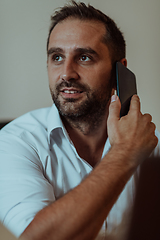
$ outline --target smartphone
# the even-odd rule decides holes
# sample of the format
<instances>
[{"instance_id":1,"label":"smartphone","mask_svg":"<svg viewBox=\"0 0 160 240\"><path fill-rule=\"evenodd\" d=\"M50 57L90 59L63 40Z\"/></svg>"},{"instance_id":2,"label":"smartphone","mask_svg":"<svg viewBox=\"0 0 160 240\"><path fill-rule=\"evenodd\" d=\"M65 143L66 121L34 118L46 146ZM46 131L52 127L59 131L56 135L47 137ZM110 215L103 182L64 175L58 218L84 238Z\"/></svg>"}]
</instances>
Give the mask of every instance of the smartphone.
<instances>
[{"instance_id":1,"label":"smartphone","mask_svg":"<svg viewBox=\"0 0 160 240\"><path fill-rule=\"evenodd\" d=\"M120 117L127 115L127 114L129 110L131 97L135 94L137 94L136 79L135 74L132 72L121 63L119 62L117 62L116 65L116 73L117 91L117 95L119 96L121 103L121 108Z\"/></svg>"}]
</instances>

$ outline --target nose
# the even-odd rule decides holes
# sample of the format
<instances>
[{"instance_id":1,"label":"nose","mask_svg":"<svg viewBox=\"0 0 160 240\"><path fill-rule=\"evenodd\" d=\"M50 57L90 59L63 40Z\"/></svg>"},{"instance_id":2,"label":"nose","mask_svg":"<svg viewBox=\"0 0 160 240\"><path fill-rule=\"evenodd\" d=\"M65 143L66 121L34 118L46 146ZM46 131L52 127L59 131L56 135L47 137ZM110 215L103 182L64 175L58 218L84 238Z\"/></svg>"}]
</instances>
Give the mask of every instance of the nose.
<instances>
[{"instance_id":1,"label":"nose","mask_svg":"<svg viewBox=\"0 0 160 240\"><path fill-rule=\"evenodd\" d=\"M76 64L74 61L75 60L69 59L65 59L62 70L60 77L61 80L69 81L72 80L77 80L79 79L79 75L77 71Z\"/></svg>"}]
</instances>

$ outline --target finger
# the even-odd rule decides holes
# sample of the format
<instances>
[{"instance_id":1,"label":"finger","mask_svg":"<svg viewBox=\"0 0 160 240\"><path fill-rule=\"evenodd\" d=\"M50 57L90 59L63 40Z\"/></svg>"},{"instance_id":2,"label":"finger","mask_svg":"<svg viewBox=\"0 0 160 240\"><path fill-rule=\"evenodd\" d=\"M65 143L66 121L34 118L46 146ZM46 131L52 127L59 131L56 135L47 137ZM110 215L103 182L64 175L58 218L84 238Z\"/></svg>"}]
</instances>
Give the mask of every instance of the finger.
<instances>
[{"instance_id":1,"label":"finger","mask_svg":"<svg viewBox=\"0 0 160 240\"><path fill-rule=\"evenodd\" d=\"M151 122L152 120L152 116L151 115L146 113L146 114L143 115L143 117L147 122Z\"/></svg>"},{"instance_id":2,"label":"finger","mask_svg":"<svg viewBox=\"0 0 160 240\"><path fill-rule=\"evenodd\" d=\"M129 112L130 110L130 112L136 110L138 112L140 112L140 100L138 96L139 95L133 95L131 99L130 108Z\"/></svg>"},{"instance_id":3,"label":"finger","mask_svg":"<svg viewBox=\"0 0 160 240\"><path fill-rule=\"evenodd\" d=\"M156 125L152 122L150 123L152 131L155 133L156 127Z\"/></svg>"},{"instance_id":4,"label":"finger","mask_svg":"<svg viewBox=\"0 0 160 240\"><path fill-rule=\"evenodd\" d=\"M111 120L118 119L120 118L120 114L121 104L119 99L117 95L112 95L111 100L111 102L109 108L109 114L108 119Z\"/></svg>"},{"instance_id":5,"label":"finger","mask_svg":"<svg viewBox=\"0 0 160 240\"><path fill-rule=\"evenodd\" d=\"M150 122L150 133L154 135L151 136L153 136L152 138L152 142L154 149L158 143L158 139L156 135L155 134L156 125L152 122Z\"/></svg>"}]
</instances>

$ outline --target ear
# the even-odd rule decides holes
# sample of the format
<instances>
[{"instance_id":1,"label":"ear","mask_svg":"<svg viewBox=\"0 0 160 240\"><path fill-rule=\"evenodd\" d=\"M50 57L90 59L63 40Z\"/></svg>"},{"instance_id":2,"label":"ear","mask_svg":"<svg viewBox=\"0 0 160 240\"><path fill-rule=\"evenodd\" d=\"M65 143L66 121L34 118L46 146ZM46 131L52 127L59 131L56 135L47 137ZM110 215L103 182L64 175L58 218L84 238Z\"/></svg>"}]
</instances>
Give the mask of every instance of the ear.
<instances>
[{"instance_id":1,"label":"ear","mask_svg":"<svg viewBox=\"0 0 160 240\"><path fill-rule=\"evenodd\" d=\"M124 58L119 61L122 63L126 68L127 66L127 62L126 58Z\"/></svg>"}]
</instances>

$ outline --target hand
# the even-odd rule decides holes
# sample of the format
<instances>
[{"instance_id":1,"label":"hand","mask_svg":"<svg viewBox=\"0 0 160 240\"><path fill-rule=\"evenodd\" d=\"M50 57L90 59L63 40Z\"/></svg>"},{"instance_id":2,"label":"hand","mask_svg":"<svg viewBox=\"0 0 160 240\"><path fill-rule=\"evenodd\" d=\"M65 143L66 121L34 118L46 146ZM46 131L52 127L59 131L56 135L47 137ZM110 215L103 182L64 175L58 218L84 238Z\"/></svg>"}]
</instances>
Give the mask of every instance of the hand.
<instances>
[{"instance_id":1,"label":"hand","mask_svg":"<svg viewBox=\"0 0 160 240\"><path fill-rule=\"evenodd\" d=\"M111 146L115 146L117 147L129 155L134 160L134 164L138 165L142 161L149 156L158 143L158 139L155 135L155 124L151 122L153 118L148 114L142 114L140 110L140 101L138 96L134 95L131 100L130 109L127 115L121 118L120 119L120 114L121 104L118 96L114 95L111 100L111 103L109 109L109 114L107 124L108 134Z\"/></svg>"}]
</instances>

